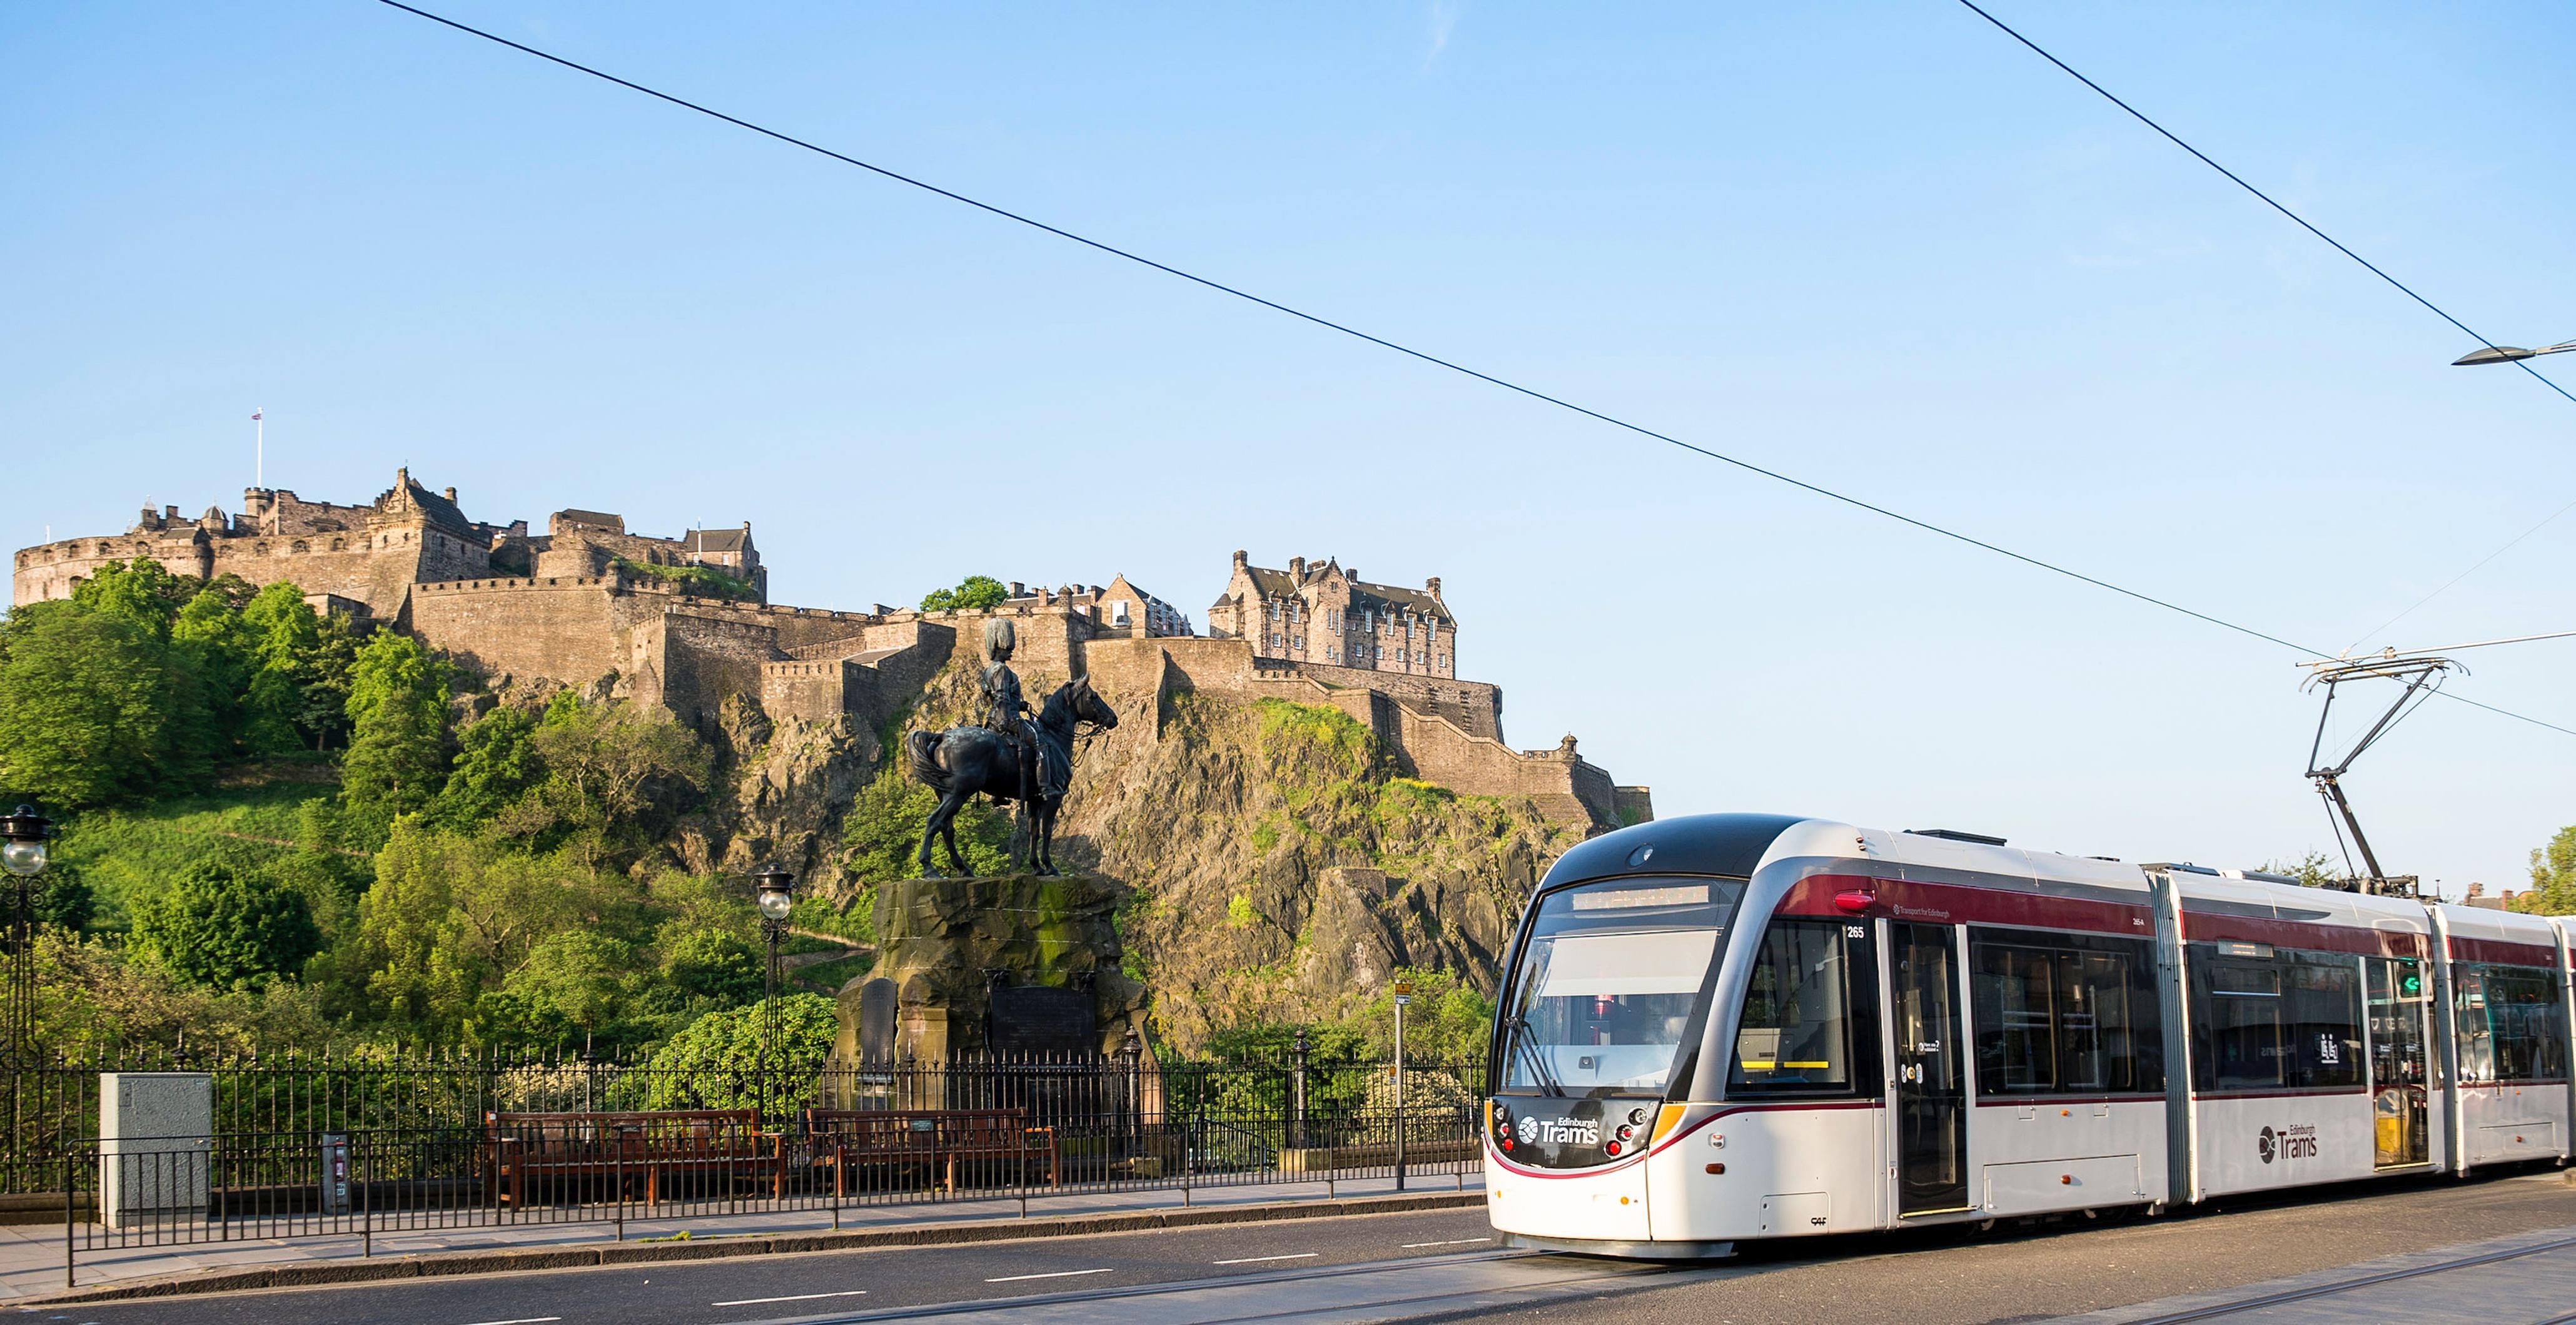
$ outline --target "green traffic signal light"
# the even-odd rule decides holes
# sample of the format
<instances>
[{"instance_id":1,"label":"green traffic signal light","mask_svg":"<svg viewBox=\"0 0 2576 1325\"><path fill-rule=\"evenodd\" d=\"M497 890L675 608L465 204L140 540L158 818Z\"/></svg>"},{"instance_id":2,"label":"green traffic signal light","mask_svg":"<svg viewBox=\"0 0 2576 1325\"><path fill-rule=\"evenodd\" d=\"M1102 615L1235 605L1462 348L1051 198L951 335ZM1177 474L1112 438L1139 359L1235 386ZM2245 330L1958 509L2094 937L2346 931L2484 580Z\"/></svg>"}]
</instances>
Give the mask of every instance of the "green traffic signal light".
<instances>
[{"instance_id":1,"label":"green traffic signal light","mask_svg":"<svg viewBox=\"0 0 2576 1325\"><path fill-rule=\"evenodd\" d=\"M2403 977L2401 981L2401 988L2405 994L2411 995L2419 993L2422 987L2421 976L2410 974Z\"/></svg>"}]
</instances>

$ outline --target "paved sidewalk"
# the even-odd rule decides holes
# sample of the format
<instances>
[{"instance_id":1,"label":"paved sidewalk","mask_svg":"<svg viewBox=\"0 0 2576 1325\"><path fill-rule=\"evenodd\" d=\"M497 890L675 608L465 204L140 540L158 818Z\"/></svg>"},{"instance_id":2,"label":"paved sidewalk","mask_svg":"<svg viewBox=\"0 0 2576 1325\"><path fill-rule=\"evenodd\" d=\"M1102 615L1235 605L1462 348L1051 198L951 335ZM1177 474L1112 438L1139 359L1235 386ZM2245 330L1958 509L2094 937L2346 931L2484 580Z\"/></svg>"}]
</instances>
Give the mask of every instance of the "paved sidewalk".
<instances>
[{"instance_id":1,"label":"paved sidewalk","mask_svg":"<svg viewBox=\"0 0 2576 1325\"><path fill-rule=\"evenodd\" d=\"M966 1241L1018 1236L1071 1236L1117 1229L1128 1215L1141 1227L1157 1219L1259 1217L1262 1207L1278 1207L1276 1218L1323 1213L1343 1203L1383 1202L1398 1196L1391 1178L1275 1182L1255 1185L1073 1194L1030 1198L1024 1213L1018 1198L924 1202L910 1205L842 1208L837 1239L830 1210L805 1210L713 1217L637 1218L630 1207L621 1244L610 1221L376 1231L368 1257L357 1234L125 1247L88 1246L79 1251L67 1291L64 1229L59 1225L0 1226L0 1302L22 1303L90 1290L196 1277L231 1278L230 1272L274 1270L279 1284L417 1275L425 1258L464 1260L452 1270L473 1273L600 1263L602 1258L690 1258L827 1249L834 1245L899 1245L900 1241ZM1412 1176L1404 1195L1428 1197L1482 1192L1481 1175Z\"/></svg>"}]
</instances>

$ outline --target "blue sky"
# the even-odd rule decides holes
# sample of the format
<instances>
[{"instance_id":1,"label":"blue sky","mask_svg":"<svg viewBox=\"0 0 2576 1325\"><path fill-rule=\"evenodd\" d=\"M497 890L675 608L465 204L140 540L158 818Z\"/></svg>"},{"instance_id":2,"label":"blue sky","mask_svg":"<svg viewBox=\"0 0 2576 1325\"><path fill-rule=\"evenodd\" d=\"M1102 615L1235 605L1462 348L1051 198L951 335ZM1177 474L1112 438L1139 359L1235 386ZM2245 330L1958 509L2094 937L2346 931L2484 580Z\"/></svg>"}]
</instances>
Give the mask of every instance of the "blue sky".
<instances>
[{"instance_id":1,"label":"blue sky","mask_svg":"<svg viewBox=\"0 0 2576 1325\"><path fill-rule=\"evenodd\" d=\"M0 525L11 545L124 527L142 502L235 508L252 469L250 408L268 408L270 482L333 501L369 500L403 462L489 520L608 508L648 532L751 520L784 602L905 602L971 571L1046 583L1128 576L1202 619L1237 546L1267 565L1322 554L1399 584L1438 574L1462 622L1461 670L1506 687L1506 732L1531 748L1565 734L1669 813L1742 807L1983 830L2069 852L2245 865L2331 844L2303 767L2315 711L2290 653L1960 547L1187 286L359 0L324 3L7 6L0 21L0 434L17 488ZM2295 640L2340 649L2576 495L2576 408L2510 369L2449 369L2470 342L1946 0L1803 6L723 6L446 0L442 12L1766 465ZM1997 13L2500 342L2576 337L2568 67L2576 14L2561 5L2004 5ZM2519 887L2526 852L2576 815L2576 738L2439 702L2373 750L2348 783L2390 868ZM2413 646L2576 627L2570 514L2369 642ZM2475 653L2461 693L2576 727L2571 641Z\"/></svg>"}]
</instances>

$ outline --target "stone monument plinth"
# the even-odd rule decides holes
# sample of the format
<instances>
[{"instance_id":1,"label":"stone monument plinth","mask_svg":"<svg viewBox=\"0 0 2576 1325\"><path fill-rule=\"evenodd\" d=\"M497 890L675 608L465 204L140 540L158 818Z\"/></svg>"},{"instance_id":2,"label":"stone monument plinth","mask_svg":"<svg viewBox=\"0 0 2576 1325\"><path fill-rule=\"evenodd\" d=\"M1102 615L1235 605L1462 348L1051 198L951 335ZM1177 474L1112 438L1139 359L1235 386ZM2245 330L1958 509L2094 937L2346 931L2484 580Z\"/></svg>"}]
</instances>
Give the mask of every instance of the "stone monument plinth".
<instances>
[{"instance_id":1,"label":"stone monument plinth","mask_svg":"<svg viewBox=\"0 0 2576 1325\"><path fill-rule=\"evenodd\" d=\"M871 976L840 993L839 1055L844 1061L909 1056L925 1061L984 1055L1117 1052L1132 1028L1141 1034L1146 991L1120 970L1122 949L1113 918L1125 888L1090 876L1019 874L984 878L903 880L880 885L874 917L879 957Z\"/></svg>"}]
</instances>

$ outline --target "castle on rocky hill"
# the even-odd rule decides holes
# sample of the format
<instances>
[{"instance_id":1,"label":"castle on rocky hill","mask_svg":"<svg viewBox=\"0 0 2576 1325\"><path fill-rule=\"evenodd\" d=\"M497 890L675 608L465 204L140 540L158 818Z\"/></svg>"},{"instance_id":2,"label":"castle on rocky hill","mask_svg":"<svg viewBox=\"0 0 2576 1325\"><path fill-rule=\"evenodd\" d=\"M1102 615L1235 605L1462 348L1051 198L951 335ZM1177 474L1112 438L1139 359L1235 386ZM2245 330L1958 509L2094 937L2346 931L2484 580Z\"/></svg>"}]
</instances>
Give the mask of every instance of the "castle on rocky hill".
<instances>
[{"instance_id":1,"label":"castle on rocky hill","mask_svg":"<svg viewBox=\"0 0 2576 1325\"><path fill-rule=\"evenodd\" d=\"M749 524L664 538L629 533L620 515L574 509L554 512L544 533L467 519L452 487L434 494L398 469L394 486L363 507L304 501L291 491L249 488L238 515L211 508L191 523L173 507L146 511L125 534L58 540L15 553L13 605L64 598L102 563L148 557L176 574L298 584L317 606L409 632L482 675L490 685L559 684L663 706L695 728L711 731L727 698L749 698L774 722L842 723L873 731L905 712L959 649L974 650L986 616L1012 617L1021 643L1015 661L1031 677L1087 675L1121 709L1161 714L1177 692L1277 698L1338 707L1377 732L1406 774L1469 794L1529 796L1551 819L1606 828L1652 816L1646 787L1622 787L1578 754L1572 735L1554 748L1520 752L1503 744L1499 688L1455 678L1455 625L1433 577L1421 591L1363 582L1336 562L1292 558L1286 572L1251 567L1240 550L1205 637L1193 634L1187 616L1118 576L1107 586L1013 587L995 609L842 611L774 605Z\"/></svg>"}]
</instances>

